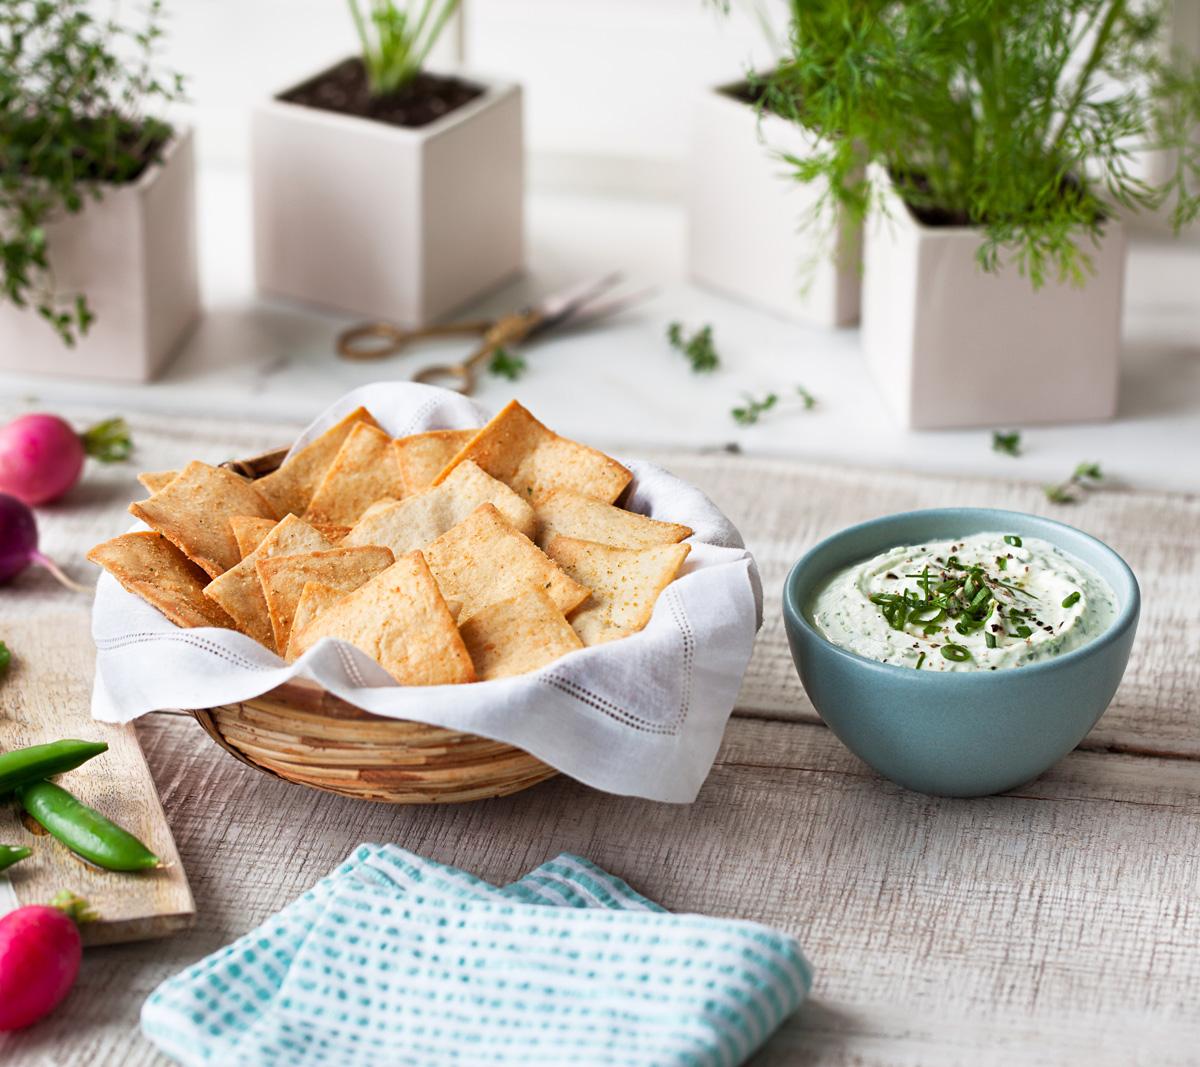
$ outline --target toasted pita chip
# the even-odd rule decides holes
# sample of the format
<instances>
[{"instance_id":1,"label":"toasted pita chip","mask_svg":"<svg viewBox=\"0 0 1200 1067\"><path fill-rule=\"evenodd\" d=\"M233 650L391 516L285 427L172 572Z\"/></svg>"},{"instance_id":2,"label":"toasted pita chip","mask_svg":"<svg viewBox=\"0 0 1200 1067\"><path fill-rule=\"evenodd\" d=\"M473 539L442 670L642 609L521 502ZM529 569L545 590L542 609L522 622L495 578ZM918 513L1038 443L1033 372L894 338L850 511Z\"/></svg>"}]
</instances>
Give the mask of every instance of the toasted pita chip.
<instances>
[{"instance_id":1,"label":"toasted pita chip","mask_svg":"<svg viewBox=\"0 0 1200 1067\"><path fill-rule=\"evenodd\" d=\"M208 576L163 536L152 530L124 534L95 546L86 557L112 574L125 589L143 598L176 625L187 628L210 626L233 628L235 623L221 608L202 594Z\"/></svg>"},{"instance_id":2,"label":"toasted pita chip","mask_svg":"<svg viewBox=\"0 0 1200 1067\"><path fill-rule=\"evenodd\" d=\"M155 472L142 472L137 475L137 479L147 491L153 494L164 488L181 473L177 470L166 470Z\"/></svg>"},{"instance_id":3,"label":"toasted pita chip","mask_svg":"<svg viewBox=\"0 0 1200 1067\"><path fill-rule=\"evenodd\" d=\"M358 425L348 435L313 496L305 515L311 520L353 525L369 506L385 496L399 497L403 493L398 464L390 436L372 426Z\"/></svg>"},{"instance_id":4,"label":"toasted pita chip","mask_svg":"<svg viewBox=\"0 0 1200 1067\"><path fill-rule=\"evenodd\" d=\"M228 470L193 461L187 465L176 479L144 501L132 503L128 509L134 516L162 534L211 576L216 577L237 564L242 559L228 520L237 515L277 519L271 505L259 494L251 483Z\"/></svg>"},{"instance_id":5,"label":"toasted pita chip","mask_svg":"<svg viewBox=\"0 0 1200 1067\"><path fill-rule=\"evenodd\" d=\"M331 548L331 541L303 520L290 513L271 529L249 555L232 568L208 584L204 591L206 596L221 606L235 621L239 629L272 650L281 651L284 646L276 646L268 605L257 570L257 564L262 560Z\"/></svg>"},{"instance_id":6,"label":"toasted pita chip","mask_svg":"<svg viewBox=\"0 0 1200 1067\"><path fill-rule=\"evenodd\" d=\"M623 637L640 630L649 622L657 598L675 576L690 551L690 545L676 544L639 549L622 549L567 537L557 537L549 543L545 552L575 580L588 586L592 592L591 598L570 616L571 623L585 645L593 645Z\"/></svg>"},{"instance_id":7,"label":"toasted pita chip","mask_svg":"<svg viewBox=\"0 0 1200 1067\"><path fill-rule=\"evenodd\" d=\"M297 635L322 612L348 594L334 587L317 582L306 582L304 586L294 614L291 632L285 658L290 662L297 658Z\"/></svg>"},{"instance_id":8,"label":"toasted pita chip","mask_svg":"<svg viewBox=\"0 0 1200 1067\"><path fill-rule=\"evenodd\" d=\"M694 532L687 526L659 521L596 500L570 490L557 489L535 500L537 520L537 543L543 548L558 535L624 548L638 548L680 542Z\"/></svg>"},{"instance_id":9,"label":"toasted pita chip","mask_svg":"<svg viewBox=\"0 0 1200 1067\"><path fill-rule=\"evenodd\" d=\"M256 560L256 567L266 600L276 649L287 650L295 612L305 583L313 581L333 587L347 594L392 564L394 556L389 549L375 546L323 550Z\"/></svg>"},{"instance_id":10,"label":"toasted pita chip","mask_svg":"<svg viewBox=\"0 0 1200 1067\"><path fill-rule=\"evenodd\" d=\"M367 508L362 514L359 519L360 522L370 516L389 507L399 502L397 497L385 496L376 501Z\"/></svg>"},{"instance_id":11,"label":"toasted pita chip","mask_svg":"<svg viewBox=\"0 0 1200 1067\"><path fill-rule=\"evenodd\" d=\"M459 621L463 622L488 605L509 599L530 587L543 588L562 613L568 613L587 598L589 590L571 579L525 536L512 527L492 504L486 502L464 520L429 544L423 551L445 599L459 601L462 605Z\"/></svg>"},{"instance_id":12,"label":"toasted pita chip","mask_svg":"<svg viewBox=\"0 0 1200 1067\"><path fill-rule=\"evenodd\" d=\"M476 676L463 640L421 553L413 551L319 614L296 635L291 648L298 657L325 636L346 641L375 658L401 685L433 685L472 682Z\"/></svg>"},{"instance_id":13,"label":"toasted pita chip","mask_svg":"<svg viewBox=\"0 0 1200 1067\"><path fill-rule=\"evenodd\" d=\"M234 515L229 518L230 528L238 547L242 560L251 554L263 540L278 524L275 520L253 516Z\"/></svg>"},{"instance_id":14,"label":"toasted pita chip","mask_svg":"<svg viewBox=\"0 0 1200 1067\"><path fill-rule=\"evenodd\" d=\"M302 516L308 507L314 493L343 443L354 427L360 424L377 427L377 423L365 408L358 407L290 458L276 471L257 480L254 485L272 504L280 516L290 512Z\"/></svg>"},{"instance_id":15,"label":"toasted pita chip","mask_svg":"<svg viewBox=\"0 0 1200 1067\"><path fill-rule=\"evenodd\" d=\"M343 540L346 545L378 544L388 546L398 556L424 546L466 518L482 503L491 503L514 528L530 538L534 531L534 510L506 485L486 474L471 460L458 465L441 485L430 488L364 517Z\"/></svg>"},{"instance_id":16,"label":"toasted pita chip","mask_svg":"<svg viewBox=\"0 0 1200 1067\"><path fill-rule=\"evenodd\" d=\"M476 430L436 430L396 439L393 444L400 469L405 495L411 495L431 486L437 476L475 434Z\"/></svg>"},{"instance_id":17,"label":"toasted pita chip","mask_svg":"<svg viewBox=\"0 0 1200 1067\"><path fill-rule=\"evenodd\" d=\"M514 399L474 436L435 479L435 484L443 482L453 468L468 459L473 460L487 473L504 482L524 497L536 497L557 488L567 488L612 504L633 477L626 468L601 452L556 434L543 425Z\"/></svg>"},{"instance_id":18,"label":"toasted pita chip","mask_svg":"<svg viewBox=\"0 0 1200 1067\"><path fill-rule=\"evenodd\" d=\"M485 680L528 673L583 646L579 637L543 588L531 588L513 598L485 607L461 625L460 631L479 678Z\"/></svg>"}]
</instances>

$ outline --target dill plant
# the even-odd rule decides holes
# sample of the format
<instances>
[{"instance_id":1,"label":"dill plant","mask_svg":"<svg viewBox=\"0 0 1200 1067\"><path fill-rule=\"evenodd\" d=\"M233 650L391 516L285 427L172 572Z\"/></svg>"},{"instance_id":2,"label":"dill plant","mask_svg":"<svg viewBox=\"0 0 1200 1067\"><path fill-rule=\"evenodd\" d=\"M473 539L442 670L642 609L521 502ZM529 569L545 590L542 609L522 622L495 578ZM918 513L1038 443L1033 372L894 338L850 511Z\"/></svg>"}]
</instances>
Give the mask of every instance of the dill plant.
<instances>
[{"instance_id":1,"label":"dill plant","mask_svg":"<svg viewBox=\"0 0 1200 1067\"><path fill-rule=\"evenodd\" d=\"M1111 204L1135 211L1169 206L1176 229L1200 215L1200 64L1163 48L1168 12L1164 0L791 0L788 53L761 85L763 106L822 135L823 143L810 157L787 157L797 180L823 185L818 214L840 209L856 222L885 201L882 183L888 180L917 217L930 224L975 225L981 232L980 263L990 271L1011 260L1038 288L1051 278L1082 285L1093 266L1088 250L1101 236ZM1158 185L1137 175L1136 154L1157 149L1176 150L1174 173Z\"/></svg>"},{"instance_id":2,"label":"dill plant","mask_svg":"<svg viewBox=\"0 0 1200 1067\"><path fill-rule=\"evenodd\" d=\"M133 181L160 156L173 131L171 125L147 112L182 97L182 76L157 73L152 58L163 33L161 1L153 0L147 5L145 21L135 28L93 16L88 0L1 0L0 5L0 298L20 308L31 307L71 346L94 319L85 294L56 292L49 255L46 227L62 217L82 211L89 200L100 200L108 187Z\"/></svg>"},{"instance_id":3,"label":"dill plant","mask_svg":"<svg viewBox=\"0 0 1200 1067\"><path fill-rule=\"evenodd\" d=\"M358 0L349 0L349 5L362 48L362 57L371 93L378 97L399 91L412 82L421 71L425 61L459 4L458 0L412 0L402 7L393 0L368 0L369 6L365 15Z\"/></svg>"}]
</instances>

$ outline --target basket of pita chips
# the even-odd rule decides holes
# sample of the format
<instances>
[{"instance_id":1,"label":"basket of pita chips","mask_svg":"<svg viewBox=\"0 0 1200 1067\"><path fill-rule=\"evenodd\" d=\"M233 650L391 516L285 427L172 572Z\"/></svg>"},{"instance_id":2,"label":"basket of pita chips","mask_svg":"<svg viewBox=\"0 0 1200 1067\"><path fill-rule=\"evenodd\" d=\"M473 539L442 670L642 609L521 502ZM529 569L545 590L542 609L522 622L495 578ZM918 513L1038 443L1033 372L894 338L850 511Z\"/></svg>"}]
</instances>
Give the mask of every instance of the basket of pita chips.
<instances>
[{"instance_id":1,"label":"basket of pita chips","mask_svg":"<svg viewBox=\"0 0 1200 1067\"><path fill-rule=\"evenodd\" d=\"M691 799L711 764L759 623L761 596L753 563L733 528L702 494L655 467L620 461L550 430L515 400L490 420L465 397L412 383L387 383L355 391L319 419L291 449L217 465L200 462L139 476L150 496L129 506L140 527L96 546L88 557L104 569L94 616L98 666L94 715L119 722L161 707L187 707L215 741L244 762L293 782L356 797L396 803L458 802L517 792L562 770L602 788L672 800ZM715 648L701 661L708 636Z\"/></svg>"}]
</instances>

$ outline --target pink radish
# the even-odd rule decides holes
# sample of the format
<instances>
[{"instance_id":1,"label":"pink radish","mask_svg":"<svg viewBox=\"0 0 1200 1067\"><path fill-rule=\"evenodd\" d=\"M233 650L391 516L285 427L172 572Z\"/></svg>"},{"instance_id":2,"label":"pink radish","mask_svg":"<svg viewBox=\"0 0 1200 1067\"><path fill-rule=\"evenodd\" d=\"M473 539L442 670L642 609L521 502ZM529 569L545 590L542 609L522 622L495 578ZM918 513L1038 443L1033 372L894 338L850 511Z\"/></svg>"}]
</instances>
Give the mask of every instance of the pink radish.
<instances>
[{"instance_id":1,"label":"pink radish","mask_svg":"<svg viewBox=\"0 0 1200 1067\"><path fill-rule=\"evenodd\" d=\"M66 996L75 982L80 967L82 945L78 924L93 918L80 898L64 893L55 898L53 906L35 905L20 908L0 918L0 1032L20 1029L31 1025L52 1011Z\"/></svg>"},{"instance_id":2,"label":"pink radish","mask_svg":"<svg viewBox=\"0 0 1200 1067\"><path fill-rule=\"evenodd\" d=\"M37 564L48 570L57 580L68 588L81 592L88 592L89 588L72 580L48 557L39 551L37 524L32 510L16 497L0 492L0 584L6 582L31 564Z\"/></svg>"},{"instance_id":3,"label":"pink radish","mask_svg":"<svg viewBox=\"0 0 1200 1067\"><path fill-rule=\"evenodd\" d=\"M64 420L52 414L28 414L15 419L0 429L0 492L6 492L31 505L47 503L63 495L78 481L87 455L103 462L113 462L127 459L132 449L132 442L125 421L119 418L106 420L79 434Z\"/></svg>"}]
</instances>

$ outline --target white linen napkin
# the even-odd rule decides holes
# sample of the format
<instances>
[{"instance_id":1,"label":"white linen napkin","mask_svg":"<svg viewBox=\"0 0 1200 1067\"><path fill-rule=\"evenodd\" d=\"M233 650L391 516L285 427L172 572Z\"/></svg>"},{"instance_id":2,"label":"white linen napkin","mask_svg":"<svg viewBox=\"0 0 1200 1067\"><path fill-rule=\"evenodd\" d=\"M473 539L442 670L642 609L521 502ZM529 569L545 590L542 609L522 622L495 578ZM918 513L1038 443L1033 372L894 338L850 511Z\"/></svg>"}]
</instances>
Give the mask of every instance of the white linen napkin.
<instances>
[{"instance_id":1,"label":"white linen napkin","mask_svg":"<svg viewBox=\"0 0 1200 1067\"><path fill-rule=\"evenodd\" d=\"M692 550L679 577L661 594L647 628L625 639L577 651L528 675L458 686L406 687L397 685L375 661L346 643L324 639L291 665L246 635L220 628L180 629L106 573L100 580L93 612L93 635L98 651L92 715L101 721L124 722L156 709L222 706L258 696L294 677L308 677L353 705L377 715L431 723L513 744L581 782L605 791L667 802L692 802L711 767L762 620L762 591L757 569L737 530L701 492L652 464L622 459L635 475L624 506L652 517L693 527ZM296 440L297 449L359 405L365 406L389 433L400 436L433 429L474 427L487 420L483 410L460 394L416 383L388 382L359 387L334 403Z\"/></svg>"}]
</instances>

